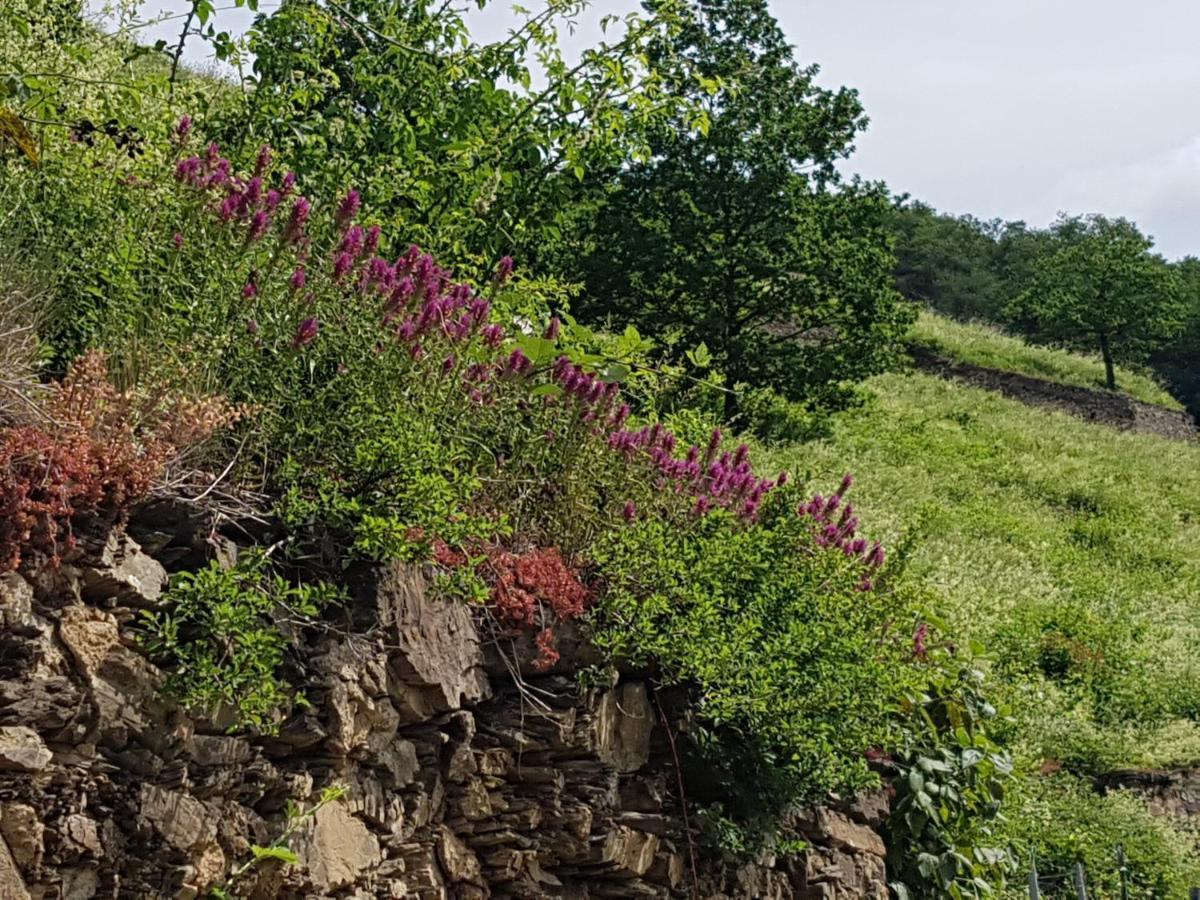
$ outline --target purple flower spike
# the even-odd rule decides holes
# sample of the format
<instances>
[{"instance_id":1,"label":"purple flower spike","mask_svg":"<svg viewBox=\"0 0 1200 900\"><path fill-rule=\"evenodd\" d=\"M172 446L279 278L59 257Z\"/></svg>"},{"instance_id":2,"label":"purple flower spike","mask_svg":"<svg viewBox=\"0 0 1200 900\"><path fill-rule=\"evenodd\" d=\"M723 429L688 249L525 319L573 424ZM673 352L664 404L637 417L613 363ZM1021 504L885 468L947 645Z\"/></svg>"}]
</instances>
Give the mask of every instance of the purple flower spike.
<instances>
[{"instance_id":1,"label":"purple flower spike","mask_svg":"<svg viewBox=\"0 0 1200 900\"><path fill-rule=\"evenodd\" d=\"M256 297L258 293L258 289L252 277L251 279L246 282L242 290L242 298L249 299Z\"/></svg>"},{"instance_id":2,"label":"purple flower spike","mask_svg":"<svg viewBox=\"0 0 1200 900\"><path fill-rule=\"evenodd\" d=\"M320 326L319 320L315 317L311 316L303 320L297 328L292 341L292 347L299 349L308 346L316 337L319 332Z\"/></svg>"},{"instance_id":3,"label":"purple flower spike","mask_svg":"<svg viewBox=\"0 0 1200 900\"><path fill-rule=\"evenodd\" d=\"M192 130L193 122L191 116L184 114L179 120L175 129L175 135L181 143L186 141Z\"/></svg>"},{"instance_id":4,"label":"purple flower spike","mask_svg":"<svg viewBox=\"0 0 1200 900\"><path fill-rule=\"evenodd\" d=\"M505 256L500 260L495 273L495 280L497 284L502 285L510 278L514 269L514 262L511 256Z\"/></svg>"},{"instance_id":5,"label":"purple flower spike","mask_svg":"<svg viewBox=\"0 0 1200 900\"><path fill-rule=\"evenodd\" d=\"M271 148L265 144L260 147L257 155L254 170L255 176L263 176L269 169L273 160L273 154Z\"/></svg>"},{"instance_id":6,"label":"purple flower spike","mask_svg":"<svg viewBox=\"0 0 1200 900\"><path fill-rule=\"evenodd\" d=\"M350 271L353 266L354 260L353 256L347 251L343 251L336 257L333 268L333 277L335 282L341 282Z\"/></svg>"},{"instance_id":7,"label":"purple flower spike","mask_svg":"<svg viewBox=\"0 0 1200 900\"><path fill-rule=\"evenodd\" d=\"M252 243L261 239L266 233L270 225L270 214L265 210L259 210L252 216L248 231L248 241Z\"/></svg>"},{"instance_id":8,"label":"purple flower spike","mask_svg":"<svg viewBox=\"0 0 1200 900\"><path fill-rule=\"evenodd\" d=\"M184 244L184 238L182 234L178 232L175 232L172 238L172 243L175 249L177 250L182 248Z\"/></svg>"},{"instance_id":9,"label":"purple flower spike","mask_svg":"<svg viewBox=\"0 0 1200 900\"><path fill-rule=\"evenodd\" d=\"M299 291L305 287L307 278L306 268L303 266L298 266L293 272L289 279L289 284L292 290Z\"/></svg>"},{"instance_id":10,"label":"purple flower spike","mask_svg":"<svg viewBox=\"0 0 1200 900\"><path fill-rule=\"evenodd\" d=\"M361 196L357 190L351 189L340 202L335 215L335 220L337 224L343 226L353 220L358 213L361 206Z\"/></svg>"},{"instance_id":11,"label":"purple flower spike","mask_svg":"<svg viewBox=\"0 0 1200 900\"><path fill-rule=\"evenodd\" d=\"M635 504L631 501L627 501L624 505L623 512L623 516L626 522L633 523L637 518L637 510Z\"/></svg>"},{"instance_id":12,"label":"purple flower spike","mask_svg":"<svg viewBox=\"0 0 1200 900\"><path fill-rule=\"evenodd\" d=\"M371 225L366 231L364 247L364 252L369 255L375 253L378 248L381 236L381 229L379 225Z\"/></svg>"},{"instance_id":13,"label":"purple flower spike","mask_svg":"<svg viewBox=\"0 0 1200 900\"><path fill-rule=\"evenodd\" d=\"M283 235L283 240L288 243L293 243L297 241L303 236L306 224L311 214L311 202L301 195L293 203L288 222Z\"/></svg>"},{"instance_id":14,"label":"purple flower spike","mask_svg":"<svg viewBox=\"0 0 1200 900\"><path fill-rule=\"evenodd\" d=\"M249 334L256 335L259 330L259 324L256 319L250 318L247 322L246 329Z\"/></svg>"}]
</instances>

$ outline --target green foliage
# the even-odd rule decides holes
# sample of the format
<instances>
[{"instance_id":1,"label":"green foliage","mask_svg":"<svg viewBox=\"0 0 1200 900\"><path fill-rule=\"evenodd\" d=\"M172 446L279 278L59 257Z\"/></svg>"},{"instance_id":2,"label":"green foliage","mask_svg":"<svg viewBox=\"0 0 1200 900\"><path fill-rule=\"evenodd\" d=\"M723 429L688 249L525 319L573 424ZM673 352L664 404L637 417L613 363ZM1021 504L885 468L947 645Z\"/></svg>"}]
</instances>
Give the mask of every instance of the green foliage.
<instances>
[{"instance_id":1,"label":"green foliage","mask_svg":"<svg viewBox=\"0 0 1200 900\"><path fill-rule=\"evenodd\" d=\"M1164 344L1182 328L1184 311L1177 274L1160 256L1151 253L1153 242L1128 221L1097 216L1060 220L1053 228L1052 252L1038 259L1029 286L1008 305L1008 317L1024 324L1025 329L1041 338L1098 347L1105 362L1107 387L1115 389L1114 361L1117 355L1131 359L1143 358L1153 349Z\"/></svg>"},{"instance_id":2,"label":"green foliage","mask_svg":"<svg viewBox=\"0 0 1200 900\"><path fill-rule=\"evenodd\" d=\"M794 448L769 448L760 459L826 479L847 467L872 474L858 486L856 504L889 542L924 518L923 540L912 551L907 576L937 592L948 631L964 643L976 639L993 653L989 668L993 702L1011 710L1012 722L996 722L997 738L1014 751L1023 779L1045 759L1085 777L1121 767L1188 765L1200 757L1200 688L1194 662L1200 594L1200 450L1188 443L1116 431L923 374L879 376L866 384L873 398L862 408L834 417L831 437ZM1109 816L1110 835L1096 838L1097 853L1111 854L1121 819ZM1012 823L1024 816L1018 791L1004 812ZM1090 832L1083 816L1076 826L1083 840ZM1046 841L1056 825L1046 816Z\"/></svg>"},{"instance_id":3,"label":"green foliage","mask_svg":"<svg viewBox=\"0 0 1200 900\"><path fill-rule=\"evenodd\" d=\"M866 122L854 91L819 88L816 67L801 68L763 0L726 0L689 6L679 32L655 43L652 59L664 71L671 89L693 100L704 112L703 126L679 114L652 135L650 159L629 165L604 183L604 196L578 208L578 224L559 249L562 266L585 282L578 313L593 321L633 322L650 336L679 335L686 346L705 345L729 383L773 388L789 399L834 404L845 398L845 382L879 371L891 363L908 316L892 287L884 222L889 206L884 189L859 183L839 185L834 165Z\"/></svg>"},{"instance_id":4,"label":"green foliage","mask_svg":"<svg viewBox=\"0 0 1200 900\"><path fill-rule=\"evenodd\" d=\"M143 613L144 641L151 656L168 670L163 690L186 708L213 717L228 716L235 727L252 727L267 733L278 727L278 712L294 702L303 702L303 695L291 690L283 674L289 641L286 631L303 625L340 596L336 589L326 584L290 583L280 575L270 575L265 554L248 553L227 569L216 561L196 572L173 575L160 609Z\"/></svg>"},{"instance_id":5,"label":"green foliage","mask_svg":"<svg viewBox=\"0 0 1200 900\"><path fill-rule=\"evenodd\" d=\"M1021 871L1028 872L1032 853L1036 855L1038 871L1042 876L1066 875L1077 861L1084 864L1090 896L1117 897L1120 884L1115 852L1118 845L1124 848L1130 897L1146 898L1186 897L1190 888L1200 883L1200 865L1195 852L1195 837L1169 819L1152 815L1141 798L1122 791L1099 795L1089 781L1062 774L1051 776L1031 776L1019 782L1023 787L1007 819L1006 836L1019 853ZM1047 897L1070 897L1066 882L1061 891L1047 891Z\"/></svg>"},{"instance_id":6,"label":"green foliage","mask_svg":"<svg viewBox=\"0 0 1200 900\"><path fill-rule=\"evenodd\" d=\"M727 732L732 743L753 739L752 752L773 771L779 802L816 797L821 790L850 790L874 782L861 751L888 743L891 726L890 705L913 675L904 658L910 647L887 623L909 618L902 598L887 590L859 591L860 563L836 549L818 549L808 520L794 514L798 493L782 488L769 494L756 528L740 527L726 515L714 513L682 526L650 517L600 538L592 557L605 576L606 590L593 620L595 642L607 656L637 664L655 661L664 681L696 686L698 716L718 737Z\"/></svg>"},{"instance_id":7,"label":"green foliage","mask_svg":"<svg viewBox=\"0 0 1200 900\"><path fill-rule=\"evenodd\" d=\"M583 51L577 63L566 59L557 36L587 4L578 0L546 0L531 10L515 10L507 37L480 44L469 33L464 11L456 5L428 0L401 4L372 0L347 0L343 3L290 2L258 18L247 41L255 62L245 105L226 116L222 132L252 153L260 140L279 148L315 192L332 193L354 184L385 221L403 224L411 237L463 271L485 271L505 252L527 259L554 234L585 173L645 154L644 131L676 108L676 100L662 93L659 76L644 63L647 43L672 31L673 5L662 3L651 16L606 17L606 40ZM538 70L547 81L542 87L532 84Z\"/></svg>"},{"instance_id":8,"label":"green foliage","mask_svg":"<svg viewBox=\"0 0 1200 900\"><path fill-rule=\"evenodd\" d=\"M742 385L738 391L738 423L765 443L776 443L803 442L827 433L828 418L808 405L787 399L771 388L752 388Z\"/></svg>"},{"instance_id":9,"label":"green foliage","mask_svg":"<svg viewBox=\"0 0 1200 900\"><path fill-rule=\"evenodd\" d=\"M1011 758L995 741L997 711L983 693L984 674L938 648L926 689L907 698L905 707L911 716L901 747L892 757L894 796L886 826L890 874L897 897L977 897L990 895L1014 869L1014 863L996 826L1002 822L1002 803L1012 770Z\"/></svg>"},{"instance_id":10,"label":"green foliage","mask_svg":"<svg viewBox=\"0 0 1200 900\"><path fill-rule=\"evenodd\" d=\"M951 359L1010 372L1015 372L1060 383L1094 388L1105 385L1104 362L1097 356L1030 344L1016 336L1007 334L995 326L959 322L928 311L922 311L910 331L910 340L919 346ZM1174 409L1181 408L1181 404L1153 377L1137 368L1117 366L1116 374L1121 390L1136 399Z\"/></svg>"},{"instance_id":11,"label":"green foliage","mask_svg":"<svg viewBox=\"0 0 1200 900\"><path fill-rule=\"evenodd\" d=\"M343 798L347 792L343 786L331 785L322 790L316 803L304 810L290 799L286 805L284 827L279 836L268 846L250 845L250 858L232 870L224 884L210 888L208 896L217 900L230 900L237 895L233 890L236 883L244 878L256 867L266 862L273 861L289 866L299 863L299 857L291 848L291 840L298 831L315 817L322 808Z\"/></svg>"}]
</instances>

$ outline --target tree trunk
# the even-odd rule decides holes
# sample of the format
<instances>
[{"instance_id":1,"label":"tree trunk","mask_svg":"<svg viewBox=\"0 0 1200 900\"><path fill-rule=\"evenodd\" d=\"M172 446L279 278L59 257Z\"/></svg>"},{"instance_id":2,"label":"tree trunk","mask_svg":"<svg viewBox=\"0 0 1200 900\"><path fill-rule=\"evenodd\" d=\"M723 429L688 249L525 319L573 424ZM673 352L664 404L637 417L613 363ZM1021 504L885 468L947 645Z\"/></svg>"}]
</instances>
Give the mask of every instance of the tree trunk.
<instances>
[{"instance_id":1,"label":"tree trunk","mask_svg":"<svg viewBox=\"0 0 1200 900\"><path fill-rule=\"evenodd\" d=\"M1106 386L1109 390L1116 390L1114 363L1108 333L1100 332L1099 337L1101 350L1105 366Z\"/></svg>"}]
</instances>

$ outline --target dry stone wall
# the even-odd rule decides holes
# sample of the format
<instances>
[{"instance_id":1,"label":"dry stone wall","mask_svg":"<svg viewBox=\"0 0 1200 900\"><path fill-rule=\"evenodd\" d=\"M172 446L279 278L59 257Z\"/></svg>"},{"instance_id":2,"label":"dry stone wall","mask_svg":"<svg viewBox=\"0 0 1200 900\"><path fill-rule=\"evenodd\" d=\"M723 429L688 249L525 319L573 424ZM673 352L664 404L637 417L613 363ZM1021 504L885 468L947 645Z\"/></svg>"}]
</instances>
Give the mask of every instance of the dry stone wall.
<instances>
[{"instance_id":1,"label":"dry stone wall","mask_svg":"<svg viewBox=\"0 0 1200 900\"><path fill-rule=\"evenodd\" d=\"M468 607L431 597L420 572L398 566L377 569L354 586L355 601L342 621L314 631L306 646L310 706L270 738L227 733L223 722L195 719L159 696L160 673L141 653L129 627L139 609L154 605L168 580L159 559L177 562L203 544L186 527L174 531L169 518L139 532L157 559L126 535L110 535L99 547L53 571L0 576L0 899L50 899L202 897L281 833L289 801L310 808L324 786L343 785L346 794L305 821L292 842L300 863L262 862L233 884L236 895L258 898L722 898L885 898L884 847L876 829L887 809L882 794L795 815L811 849L788 857L735 860L700 849L685 830L664 716L644 681L629 674L598 690L582 690L568 667L586 655L586 645L566 654L560 671L528 676L520 688L509 670L523 648L504 654L483 640ZM219 552L231 558L237 549L218 540Z\"/></svg>"},{"instance_id":2,"label":"dry stone wall","mask_svg":"<svg viewBox=\"0 0 1200 900\"><path fill-rule=\"evenodd\" d=\"M1121 429L1153 434L1180 440L1195 440L1197 436L1196 423L1188 413L1142 402L1122 393L1062 384L1012 372L1004 371L948 359L937 355L922 347L911 347L910 352L919 369L1002 394L1029 405L1055 409L1085 420Z\"/></svg>"}]
</instances>

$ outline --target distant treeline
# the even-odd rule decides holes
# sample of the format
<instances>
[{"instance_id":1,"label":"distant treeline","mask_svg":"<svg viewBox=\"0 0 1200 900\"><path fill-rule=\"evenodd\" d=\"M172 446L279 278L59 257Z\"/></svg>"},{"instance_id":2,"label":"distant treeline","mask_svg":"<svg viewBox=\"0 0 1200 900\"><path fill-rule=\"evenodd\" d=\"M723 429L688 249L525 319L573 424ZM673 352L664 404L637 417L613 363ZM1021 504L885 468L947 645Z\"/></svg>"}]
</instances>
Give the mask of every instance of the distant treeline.
<instances>
[{"instance_id":1,"label":"distant treeline","mask_svg":"<svg viewBox=\"0 0 1200 900\"><path fill-rule=\"evenodd\" d=\"M1026 222L943 214L924 203L898 197L890 221L896 262L894 273L897 289L907 298L954 318L999 324L1031 340L1103 352L1095 329L1083 320L1091 316L1115 318L1111 353L1120 361L1149 364L1194 414L1200 410L1200 258L1190 256L1170 263L1153 251L1152 241L1130 221L1099 216L1062 216L1047 228L1030 227ZM1077 305L1072 309L1046 300L1053 294L1071 294ZM1128 325L1121 323L1121 314L1132 314Z\"/></svg>"}]
</instances>

